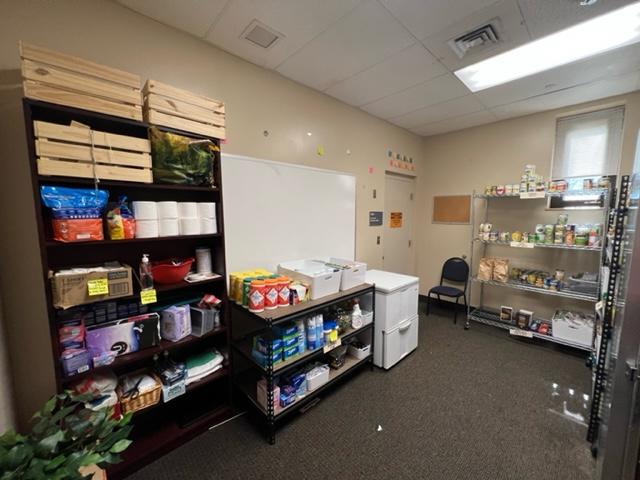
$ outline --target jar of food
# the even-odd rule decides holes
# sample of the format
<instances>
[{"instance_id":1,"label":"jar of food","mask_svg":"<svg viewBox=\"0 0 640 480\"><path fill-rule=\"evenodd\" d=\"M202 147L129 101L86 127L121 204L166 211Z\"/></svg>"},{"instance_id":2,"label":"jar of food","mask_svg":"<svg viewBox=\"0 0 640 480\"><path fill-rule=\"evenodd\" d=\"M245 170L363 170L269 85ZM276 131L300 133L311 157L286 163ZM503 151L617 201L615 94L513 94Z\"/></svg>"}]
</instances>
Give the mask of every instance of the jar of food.
<instances>
[{"instance_id":1,"label":"jar of food","mask_svg":"<svg viewBox=\"0 0 640 480\"><path fill-rule=\"evenodd\" d=\"M520 231L516 231L511 233L511 238L513 242L521 242L522 240L522 234Z\"/></svg>"},{"instance_id":2,"label":"jar of food","mask_svg":"<svg viewBox=\"0 0 640 480\"><path fill-rule=\"evenodd\" d=\"M503 185L498 185L496 188L496 194L499 196L503 196L505 193L505 186Z\"/></svg>"},{"instance_id":3,"label":"jar of food","mask_svg":"<svg viewBox=\"0 0 640 480\"><path fill-rule=\"evenodd\" d=\"M567 245L575 245L575 225L566 225L565 228L565 239L564 243Z\"/></svg>"}]
</instances>

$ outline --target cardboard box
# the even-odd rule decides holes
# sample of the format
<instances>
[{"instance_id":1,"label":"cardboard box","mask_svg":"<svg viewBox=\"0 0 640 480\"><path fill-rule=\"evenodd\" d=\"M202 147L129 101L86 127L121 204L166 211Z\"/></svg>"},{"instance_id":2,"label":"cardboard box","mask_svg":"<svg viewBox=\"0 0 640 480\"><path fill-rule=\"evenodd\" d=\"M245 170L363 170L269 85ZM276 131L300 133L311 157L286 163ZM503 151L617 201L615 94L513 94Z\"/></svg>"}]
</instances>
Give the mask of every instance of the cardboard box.
<instances>
[{"instance_id":1,"label":"cardboard box","mask_svg":"<svg viewBox=\"0 0 640 480\"><path fill-rule=\"evenodd\" d=\"M131 267L115 263L103 266L69 269L50 274L54 307L66 309L75 306L129 296L133 294L132 273Z\"/></svg>"}]
</instances>

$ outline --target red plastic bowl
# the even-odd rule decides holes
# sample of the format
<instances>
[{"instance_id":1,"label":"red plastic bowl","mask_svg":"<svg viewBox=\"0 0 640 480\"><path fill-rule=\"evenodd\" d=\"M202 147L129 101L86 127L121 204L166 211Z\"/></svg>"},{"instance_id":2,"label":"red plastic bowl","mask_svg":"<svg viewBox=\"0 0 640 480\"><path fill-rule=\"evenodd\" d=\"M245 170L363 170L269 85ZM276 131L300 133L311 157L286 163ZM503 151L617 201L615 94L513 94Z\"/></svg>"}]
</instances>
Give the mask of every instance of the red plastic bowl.
<instances>
[{"instance_id":1,"label":"red plastic bowl","mask_svg":"<svg viewBox=\"0 0 640 480\"><path fill-rule=\"evenodd\" d=\"M179 261L175 260L168 260L156 262L152 262L152 273L154 282L161 284L172 284L181 282L189 272L192 264L195 260L194 258L190 258Z\"/></svg>"}]
</instances>

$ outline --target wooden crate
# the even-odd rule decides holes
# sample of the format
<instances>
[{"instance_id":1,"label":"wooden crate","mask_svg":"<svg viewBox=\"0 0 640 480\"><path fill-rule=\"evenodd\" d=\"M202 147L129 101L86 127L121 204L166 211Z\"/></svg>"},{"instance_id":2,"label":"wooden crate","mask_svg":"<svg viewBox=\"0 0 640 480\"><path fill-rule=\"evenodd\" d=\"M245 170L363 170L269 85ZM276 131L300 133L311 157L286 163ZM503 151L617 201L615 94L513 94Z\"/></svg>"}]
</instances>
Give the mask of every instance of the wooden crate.
<instances>
[{"instance_id":1,"label":"wooden crate","mask_svg":"<svg viewBox=\"0 0 640 480\"><path fill-rule=\"evenodd\" d=\"M152 183L150 140L98 131L80 125L72 125L68 126L41 121L34 121L38 174L43 175L52 175L128 181L148 183Z\"/></svg>"},{"instance_id":2,"label":"wooden crate","mask_svg":"<svg viewBox=\"0 0 640 480\"><path fill-rule=\"evenodd\" d=\"M22 61L22 71L24 95L29 98L136 120L142 122L141 78L136 75L79 58L20 42L20 54Z\"/></svg>"},{"instance_id":3,"label":"wooden crate","mask_svg":"<svg viewBox=\"0 0 640 480\"><path fill-rule=\"evenodd\" d=\"M182 130L220 139L225 139L225 108L222 102L165 84L152 80L147 80L143 90L144 98L144 118L148 123Z\"/></svg>"}]
</instances>

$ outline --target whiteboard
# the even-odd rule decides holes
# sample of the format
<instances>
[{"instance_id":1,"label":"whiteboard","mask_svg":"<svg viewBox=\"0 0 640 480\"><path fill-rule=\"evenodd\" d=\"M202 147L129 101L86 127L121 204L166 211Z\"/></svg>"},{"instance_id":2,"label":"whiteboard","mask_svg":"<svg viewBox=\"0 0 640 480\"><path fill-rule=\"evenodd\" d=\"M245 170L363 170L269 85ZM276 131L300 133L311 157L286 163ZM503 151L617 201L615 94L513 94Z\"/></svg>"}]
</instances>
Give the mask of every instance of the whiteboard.
<instances>
[{"instance_id":1,"label":"whiteboard","mask_svg":"<svg viewBox=\"0 0 640 480\"><path fill-rule=\"evenodd\" d=\"M275 271L278 264L285 261L313 258L327 259L331 257L355 259L356 181L355 176L346 173L229 154L222 154L222 181L224 193L223 207L227 273L262 268Z\"/></svg>"}]
</instances>

